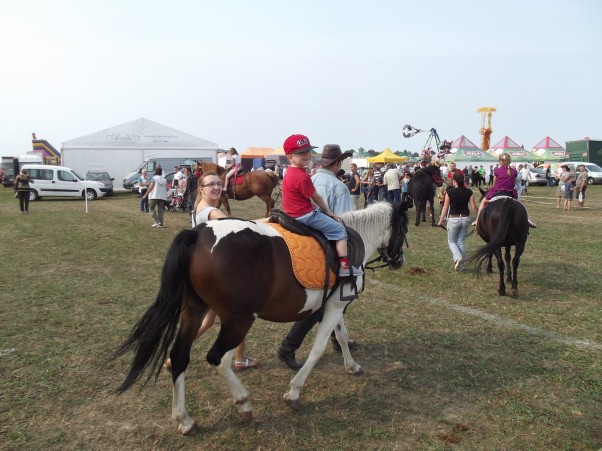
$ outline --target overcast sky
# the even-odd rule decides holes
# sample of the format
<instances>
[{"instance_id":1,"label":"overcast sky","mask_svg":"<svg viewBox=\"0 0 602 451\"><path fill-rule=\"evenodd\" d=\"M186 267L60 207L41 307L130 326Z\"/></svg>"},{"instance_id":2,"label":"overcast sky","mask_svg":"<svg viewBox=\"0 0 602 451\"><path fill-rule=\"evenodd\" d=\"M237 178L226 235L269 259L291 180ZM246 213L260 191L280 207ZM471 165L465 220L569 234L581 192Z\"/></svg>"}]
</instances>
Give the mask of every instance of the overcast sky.
<instances>
[{"instance_id":1,"label":"overcast sky","mask_svg":"<svg viewBox=\"0 0 602 451\"><path fill-rule=\"evenodd\" d=\"M404 123L427 129L435 127L442 139L452 140L463 134L479 146L481 119L477 107L494 106L492 144L507 135L528 149L548 134L560 144L587 136L602 139L602 2L595 0L499 1L322 1L66 0L0 0L0 155L17 155L31 150L31 132L59 148L63 142L142 117L219 144L221 148L278 147L290 133L305 133L316 146L337 142L344 148L384 149L420 151L427 135L406 139L401 135Z\"/></svg>"}]
</instances>

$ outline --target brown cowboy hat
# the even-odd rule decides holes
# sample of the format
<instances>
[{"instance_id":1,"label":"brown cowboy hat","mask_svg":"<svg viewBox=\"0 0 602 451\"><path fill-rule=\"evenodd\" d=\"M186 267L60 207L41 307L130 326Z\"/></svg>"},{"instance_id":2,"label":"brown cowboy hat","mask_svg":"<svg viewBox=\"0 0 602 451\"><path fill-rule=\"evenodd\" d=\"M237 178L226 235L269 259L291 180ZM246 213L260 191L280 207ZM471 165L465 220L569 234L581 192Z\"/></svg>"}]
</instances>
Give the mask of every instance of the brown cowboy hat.
<instances>
[{"instance_id":1,"label":"brown cowboy hat","mask_svg":"<svg viewBox=\"0 0 602 451\"><path fill-rule=\"evenodd\" d=\"M340 146L335 144L328 144L323 147L321 158L316 161L317 164L321 166L328 166L335 162L339 160L343 160L347 158L352 156L353 152L354 151L350 150L342 152Z\"/></svg>"}]
</instances>

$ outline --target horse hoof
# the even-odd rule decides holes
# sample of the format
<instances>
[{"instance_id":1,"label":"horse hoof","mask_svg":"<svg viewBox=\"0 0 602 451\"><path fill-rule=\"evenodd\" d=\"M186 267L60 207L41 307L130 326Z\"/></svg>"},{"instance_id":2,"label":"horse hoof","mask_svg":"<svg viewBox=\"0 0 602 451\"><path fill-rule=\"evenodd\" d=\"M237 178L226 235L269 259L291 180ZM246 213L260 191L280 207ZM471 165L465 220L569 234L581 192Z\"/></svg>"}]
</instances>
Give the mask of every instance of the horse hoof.
<instances>
[{"instance_id":1,"label":"horse hoof","mask_svg":"<svg viewBox=\"0 0 602 451\"><path fill-rule=\"evenodd\" d=\"M498 290L498 295L501 296L505 296L506 294L507 293L503 290Z\"/></svg>"},{"instance_id":2,"label":"horse hoof","mask_svg":"<svg viewBox=\"0 0 602 451\"><path fill-rule=\"evenodd\" d=\"M354 376L360 376L364 374L364 373L361 367L360 368L359 364L357 368L354 368L348 369L349 374L350 374Z\"/></svg>"},{"instance_id":3,"label":"horse hoof","mask_svg":"<svg viewBox=\"0 0 602 451\"><path fill-rule=\"evenodd\" d=\"M519 296L519 294L518 289L512 289L512 293L511 294L512 298L518 298Z\"/></svg>"},{"instance_id":4,"label":"horse hoof","mask_svg":"<svg viewBox=\"0 0 602 451\"><path fill-rule=\"evenodd\" d=\"M178 428L178 431L182 433L182 435L187 436L193 436L197 434L201 431L200 426L195 422L192 426L191 428L186 431L183 431L181 424Z\"/></svg>"},{"instance_id":5,"label":"horse hoof","mask_svg":"<svg viewBox=\"0 0 602 451\"><path fill-rule=\"evenodd\" d=\"M300 408L300 404L298 399L294 400L289 399L285 396L284 400L285 402L291 409L292 410L296 412L299 411Z\"/></svg>"},{"instance_id":6,"label":"horse hoof","mask_svg":"<svg viewBox=\"0 0 602 451\"><path fill-rule=\"evenodd\" d=\"M433 223L432 226L433 227L439 227L437 225Z\"/></svg>"},{"instance_id":7,"label":"horse hoof","mask_svg":"<svg viewBox=\"0 0 602 451\"><path fill-rule=\"evenodd\" d=\"M250 411L248 412L239 412L239 417L240 421L242 424L247 425L251 424L253 419L252 412Z\"/></svg>"}]
</instances>

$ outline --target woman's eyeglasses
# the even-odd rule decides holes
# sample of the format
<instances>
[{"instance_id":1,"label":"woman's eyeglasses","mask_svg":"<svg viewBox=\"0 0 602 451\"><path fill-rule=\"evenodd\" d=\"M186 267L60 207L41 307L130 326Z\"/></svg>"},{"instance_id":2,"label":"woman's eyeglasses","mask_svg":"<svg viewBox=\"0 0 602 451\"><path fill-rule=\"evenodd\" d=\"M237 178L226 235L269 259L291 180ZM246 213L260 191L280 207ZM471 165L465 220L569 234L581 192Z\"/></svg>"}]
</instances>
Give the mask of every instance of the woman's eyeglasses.
<instances>
[{"instance_id":1,"label":"woman's eyeglasses","mask_svg":"<svg viewBox=\"0 0 602 451\"><path fill-rule=\"evenodd\" d=\"M210 183L202 185L200 186L204 187L219 188L221 188L223 187L223 184L220 182L212 182L214 183Z\"/></svg>"}]
</instances>

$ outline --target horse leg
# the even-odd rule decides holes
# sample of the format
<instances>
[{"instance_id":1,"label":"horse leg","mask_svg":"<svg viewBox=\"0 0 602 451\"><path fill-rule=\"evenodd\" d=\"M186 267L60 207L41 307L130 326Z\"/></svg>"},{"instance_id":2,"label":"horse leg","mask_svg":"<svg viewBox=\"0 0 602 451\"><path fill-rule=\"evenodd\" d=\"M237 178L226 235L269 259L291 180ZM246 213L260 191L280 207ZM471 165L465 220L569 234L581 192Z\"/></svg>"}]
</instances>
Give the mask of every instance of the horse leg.
<instances>
[{"instance_id":1,"label":"horse leg","mask_svg":"<svg viewBox=\"0 0 602 451\"><path fill-rule=\"evenodd\" d=\"M232 355L233 351L244 339L254 321L254 317L238 316L233 315L225 319L220 318L222 324L217 339L207 354L207 361L212 365L217 366L217 371L230 389L233 397L236 408L243 421L249 423L252 419L252 408L249 393L234 374L231 368Z\"/></svg>"},{"instance_id":2,"label":"horse leg","mask_svg":"<svg viewBox=\"0 0 602 451\"><path fill-rule=\"evenodd\" d=\"M262 200L263 200L266 205L266 216L264 217L268 218L270 216L271 210L274 206L275 203L271 196L272 195L264 195L260 196L257 196Z\"/></svg>"},{"instance_id":3,"label":"horse leg","mask_svg":"<svg viewBox=\"0 0 602 451\"><path fill-rule=\"evenodd\" d=\"M303 366L291 381L290 386L290 390L284 396L284 401L294 410L299 410L299 398L300 392L306 381L311 371L323 354L329 339L330 335L334 328L340 321L342 317L344 308L347 303L339 301L328 300L326 304L323 318L317 331L315 340L309 355ZM343 350L343 343L340 343ZM348 352L348 343L346 346ZM333 294L335 297L338 293Z\"/></svg>"},{"instance_id":4,"label":"horse leg","mask_svg":"<svg viewBox=\"0 0 602 451\"><path fill-rule=\"evenodd\" d=\"M486 271L487 273L491 273L493 272L492 259L493 256L491 254L488 258L488 262L487 264Z\"/></svg>"},{"instance_id":5,"label":"horse leg","mask_svg":"<svg viewBox=\"0 0 602 451\"><path fill-rule=\"evenodd\" d=\"M421 214L421 218L422 222L426 222L426 214L427 204L427 200L423 200L422 202L421 200L421 210L420 208Z\"/></svg>"},{"instance_id":6,"label":"horse leg","mask_svg":"<svg viewBox=\"0 0 602 451\"><path fill-rule=\"evenodd\" d=\"M194 340L196 336L204 315L207 309L193 311L187 307L181 314L181 323L179 331L170 355L172 366L173 393L172 406L172 417L178 424L178 431L184 435L195 435L200 429L196 422L188 414L185 403L185 371L190 361L190 351Z\"/></svg>"},{"instance_id":7,"label":"horse leg","mask_svg":"<svg viewBox=\"0 0 602 451\"><path fill-rule=\"evenodd\" d=\"M433 198L429 200L429 201L431 212L432 227L436 227L435 220L435 215L434 202L434 198Z\"/></svg>"},{"instance_id":8,"label":"horse leg","mask_svg":"<svg viewBox=\"0 0 602 451\"><path fill-rule=\"evenodd\" d=\"M513 275L511 263L512 259L511 254L511 246L506 246L505 249L505 254L504 258L506 263L506 272L507 270L506 278L506 282L511 283L512 281L512 273Z\"/></svg>"},{"instance_id":9,"label":"horse leg","mask_svg":"<svg viewBox=\"0 0 602 451\"><path fill-rule=\"evenodd\" d=\"M349 340L348 333L345 326L343 316L339 322L339 323L334 329L337 341L341 347L342 352L344 360L344 364L347 372L353 375L360 375L362 372L361 366L354 361L350 352L348 344Z\"/></svg>"},{"instance_id":10,"label":"horse leg","mask_svg":"<svg viewBox=\"0 0 602 451\"><path fill-rule=\"evenodd\" d=\"M512 297L516 299L519 295L518 288L518 280L517 275L518 267L520 262L520 258L524 250L525 246L525 242L517 242L515 245L515 253L514 257L512 261L513 271L513 275L511 285L512 293Z\"/></svg>"},{"instance_id":11,"label":"horse leg","mask_svg":"<svg viewBox=\"0 0 602 451\"><path fill-rule=\"evenodd\" d=\"M504 277L504 261L502 257L501 248L497 248L494 252L497 262L499 273L499 281L498 296L506 296Z\"/></svg>"},{"instance_id":12,"label":"horse leg","mask_svg":"<svg viewBox=\"0 0 602 451\"><path fill-rule=\"evenodd\" d=\"M220 199L221 202L224 206L227 212L228 216L232 216L231 211L229 204L228 198L226 193L223 193Z\"/></svg>"},{"instance_id":13,"label":"horse leg","mask_svg":"<svg viewBox=\"0 0 602 451\"><path fill-rule=\"evenodd\" d=\"M222 358L221 362L216 368L216 370L228 388L229 388L233 398L235 406L243 423L248 424L252 422L252 407L249 393L245 387L236 376L231 366L234 350L229 350Z\"/></svg>"},{"instance_id":14,"label":"horse leg","mask_svg":"<svg viewBox=\"0 0 602 451\"><path fill-rule=\"evenodd\" d=\"M422 207L422 201L417 199L415 199L416 217L415 221L415 225L418 226L420 225L420 215Z\"/></svg>"}]
</instances>

